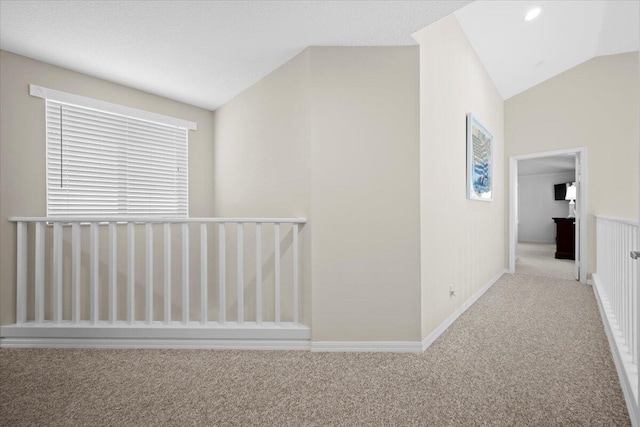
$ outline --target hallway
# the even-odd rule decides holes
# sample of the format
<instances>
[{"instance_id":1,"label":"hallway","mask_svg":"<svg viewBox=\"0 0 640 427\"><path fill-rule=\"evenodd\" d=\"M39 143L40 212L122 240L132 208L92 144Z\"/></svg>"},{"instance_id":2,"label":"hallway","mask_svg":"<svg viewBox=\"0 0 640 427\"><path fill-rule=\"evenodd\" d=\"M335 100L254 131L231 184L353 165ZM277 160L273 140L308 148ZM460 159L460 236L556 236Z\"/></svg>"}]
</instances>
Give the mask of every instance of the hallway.
<instances>
[{"instance_id":1,"label":"hallway","mask_svg":"<svg viewBox=\"0 0 640 427\"><path fill-rule=\"evenodd\" d=\"M575 280L574 275L574 268L575 264L574 260L557 259L553 256L557 247L553 244L536 243L524 242L518 242L517 246L516 273L569 280Z\"/></svg>"},{"instance_id":2,"label":"hallway","mask_svg":"<svg viewBox=\"0 0 640 427\"><path fill-rule=\"evenodd\" d=\"M301 351L124 350L58 349L0 349L0 419L7 425L268 425L289 426L312 425L523 425L542 426L565 425L630 425L627 412L592 288L576 282L517 274L504 276L491 288L423 354L363 353L316 353Z\"/></svg>"}]
</instances>

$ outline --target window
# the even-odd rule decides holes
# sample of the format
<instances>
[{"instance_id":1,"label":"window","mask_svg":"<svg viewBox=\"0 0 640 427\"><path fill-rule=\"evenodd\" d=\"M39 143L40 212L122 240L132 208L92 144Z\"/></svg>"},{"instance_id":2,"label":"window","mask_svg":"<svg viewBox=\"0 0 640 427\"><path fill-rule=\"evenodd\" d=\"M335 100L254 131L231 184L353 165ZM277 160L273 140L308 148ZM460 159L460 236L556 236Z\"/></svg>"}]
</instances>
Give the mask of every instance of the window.
<instances>
[{"instance_id":1,"label":"window","mask_svg":"<svg viewBox=\"0 0 640 427\"><path fill-rule=\"evenodd\" d=\"M188 129L195 129L195 124L162 116L45 89L39 88L47 92L46 100L47 184L47 217L188 217Z\"/></svg>"}]
</instances>

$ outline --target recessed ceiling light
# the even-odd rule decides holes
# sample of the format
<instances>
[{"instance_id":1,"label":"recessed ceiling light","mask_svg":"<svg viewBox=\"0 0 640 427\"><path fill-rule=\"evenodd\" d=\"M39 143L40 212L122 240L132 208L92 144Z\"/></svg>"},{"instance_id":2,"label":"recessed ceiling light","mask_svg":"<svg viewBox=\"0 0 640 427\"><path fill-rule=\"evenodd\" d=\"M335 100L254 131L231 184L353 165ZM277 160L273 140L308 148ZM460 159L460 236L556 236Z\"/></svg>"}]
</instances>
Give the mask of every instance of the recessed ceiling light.
<instances>
[{"instance_id":1,"label":"recessed ceiling light","mask_svg":"<svg viewBox=\"0 0 640 427\"><path fill-rule=\"evenodd\" d=\"M528 22L533 20L539 16L541 12L541 8L540 7L536 7L527 12L524 18L524 20Z\"/></svg>"}]
</instances>

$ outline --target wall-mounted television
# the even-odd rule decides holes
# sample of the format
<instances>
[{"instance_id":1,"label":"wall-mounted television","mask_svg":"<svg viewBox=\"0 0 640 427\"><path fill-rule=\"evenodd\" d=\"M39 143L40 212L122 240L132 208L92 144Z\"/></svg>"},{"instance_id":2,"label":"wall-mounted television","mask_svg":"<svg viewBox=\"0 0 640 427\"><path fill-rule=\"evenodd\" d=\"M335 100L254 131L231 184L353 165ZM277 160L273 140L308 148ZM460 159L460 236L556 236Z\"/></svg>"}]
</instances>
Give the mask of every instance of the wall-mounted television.
<instances>
[{"instance_id":1,"label":"wall-mounted television","mask_svg":"<svg viewBox=\"0 0 640 427\"><path fill-rule=\"evenodd\" d=\"M560 200L564 201L566 196L567 188L571 186L574 182L566 182L568 183L555 184L554 187L555 200L557 201Z\"/></svg>"}]
</instances>

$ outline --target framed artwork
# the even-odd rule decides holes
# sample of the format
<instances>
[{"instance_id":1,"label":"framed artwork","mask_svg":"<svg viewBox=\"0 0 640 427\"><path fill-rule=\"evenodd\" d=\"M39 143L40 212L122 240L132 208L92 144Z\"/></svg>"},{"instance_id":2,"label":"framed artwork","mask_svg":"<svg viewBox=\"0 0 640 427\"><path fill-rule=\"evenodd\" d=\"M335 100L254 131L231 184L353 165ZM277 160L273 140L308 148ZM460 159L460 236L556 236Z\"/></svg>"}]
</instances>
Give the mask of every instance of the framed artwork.
<instances>
[{"instance_id":1,"label":"framed artwork","mask_svg":"<svg viewBox=\"0 0 640 427\"><path fill-rule=\"evenodd\" d=\"M493 167L493 135L469 112L466 123L467 127L467 198L471 200L492 201Z\"/></svg>"}]
</instances>

